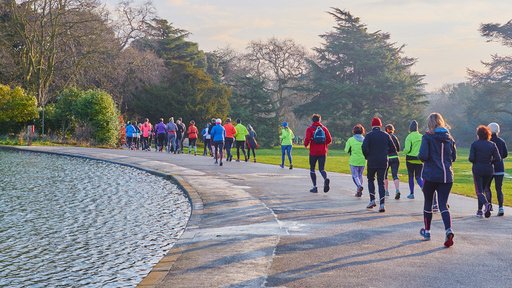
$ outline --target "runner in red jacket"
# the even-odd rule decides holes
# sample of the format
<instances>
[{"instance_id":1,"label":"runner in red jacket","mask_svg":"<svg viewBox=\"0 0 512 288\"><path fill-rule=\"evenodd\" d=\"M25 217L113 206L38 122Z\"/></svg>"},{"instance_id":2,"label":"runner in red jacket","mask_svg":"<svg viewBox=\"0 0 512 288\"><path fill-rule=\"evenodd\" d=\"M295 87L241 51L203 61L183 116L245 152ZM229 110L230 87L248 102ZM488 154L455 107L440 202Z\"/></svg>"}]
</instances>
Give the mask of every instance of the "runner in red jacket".
<instances>
[{"instance_id":1,"label":"runner in red jacket","mask_svg":"<svg viewBox=\"0 0 512 288\"><path fill-rule=\"evenodd\" d=\"M328 129L320 121L322 117L318 114L314 114L312 117L312 125L306 129L306 135L304 139L304 146L310 149L309 164L310 162L310 176L313 183L313 188L309 191L312 193L317 193L318 191L316 184L316 177L315 166L318 161L318 169L324 180L324 192L327 193L330 189L329 185L330 181L324 169L328 150L328 146L332 141L331 135Z\"/></svg>"}]
</instances>

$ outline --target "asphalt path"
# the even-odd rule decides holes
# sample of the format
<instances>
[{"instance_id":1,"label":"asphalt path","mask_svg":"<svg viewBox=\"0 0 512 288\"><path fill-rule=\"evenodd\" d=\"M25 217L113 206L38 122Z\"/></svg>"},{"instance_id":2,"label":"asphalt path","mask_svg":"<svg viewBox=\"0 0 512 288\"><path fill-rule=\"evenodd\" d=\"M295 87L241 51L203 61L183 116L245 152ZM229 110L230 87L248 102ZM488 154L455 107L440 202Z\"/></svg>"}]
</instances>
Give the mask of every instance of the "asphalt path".
<instances>
[{"instance_id":1,"label":"asphalt path","mask_svg":"<svg viewBox=\"0 0 512 288\"><path fill-rule=\"evenodd\" d=\"M455 235L453 248L444 248L444 228L439 213L434 214L431 241L422 241L419 231L423 226L423 195L417 186L415 200L406 199L409 187L401 182L402 200L386 199L386 213L379 213L377 208L366 210L369 195L365 189L362 199L354 197L355 187L349 174L329 173L331 191L323 194L321 184L318 195L308 192L311 187L308 169L290 169L265 164L240 162L225 162L221 168L209 157L136 151L64 147L25 147L30 150L93 158L136 167L161 174L170 175L189 193L193 203L193 213L186 230L173 248L141 283L140 287L383 287L512 287L512 209L505 207L505 217L495 217L496 210L489 220L475 217L477 203L476 199L455 195L450 196L449 201Z\"/></svg>"}]
</instances>

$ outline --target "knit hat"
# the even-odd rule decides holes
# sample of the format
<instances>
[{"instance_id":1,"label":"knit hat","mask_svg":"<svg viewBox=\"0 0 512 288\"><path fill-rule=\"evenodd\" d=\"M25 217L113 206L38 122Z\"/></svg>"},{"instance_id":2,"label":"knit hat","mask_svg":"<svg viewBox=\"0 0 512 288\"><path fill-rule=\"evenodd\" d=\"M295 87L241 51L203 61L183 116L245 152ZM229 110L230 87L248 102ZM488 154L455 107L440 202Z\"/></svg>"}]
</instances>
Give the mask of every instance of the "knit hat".
<instances>
[{"instance_id":1,"label":"knit hat","mask_svg":"<svg viewBox=\"0 0 512 288\"><path fill-rule=\"evenodd\" d=\"M489 124L488 127L491 131L493 134L497 134L500 133L500 127L498 123L493 122Z\"/></svg>"},{"instance_id":2,"label":"knit hat","mask_svg":"<svg viewBox=\"0 0 512 288\"><path fill-rule=\"evenodd\" d=\"M221 124L222 122L223 121L219 118L218 117L215 121L216 124Z\"/></svg>"},{"instance_id":3,"label":"knit hat","mask_svg":"<svg viewBox=\"0 0 512 288\"><path fill-rule=\"evenodd\" d=\"M417 131L418 131L418 122L416 120L412 120L410 124L409 129L410 132Z\"/></svg>"},{"instance_id":4,"label":"knit hat","mask_svg":"<svg viewBox=\"0 0 512 288\"><path fill-rule=\"evenodd\" d=\"M282 127L286 127L284 128L288 127L288 123L285 121L283 122L282 123Z\"/></svg>"},{"instance_id":5,"label":"knit hat","mask_svg":"<svg viewBox=\"0 0 512 288\"><path fill-rule=\"evenodd\" d=\"M373 127L380 127L382 126L382 122L380 118L376 117L375 116L372 120L371 125Z\"/></svg>"}]
</instances>

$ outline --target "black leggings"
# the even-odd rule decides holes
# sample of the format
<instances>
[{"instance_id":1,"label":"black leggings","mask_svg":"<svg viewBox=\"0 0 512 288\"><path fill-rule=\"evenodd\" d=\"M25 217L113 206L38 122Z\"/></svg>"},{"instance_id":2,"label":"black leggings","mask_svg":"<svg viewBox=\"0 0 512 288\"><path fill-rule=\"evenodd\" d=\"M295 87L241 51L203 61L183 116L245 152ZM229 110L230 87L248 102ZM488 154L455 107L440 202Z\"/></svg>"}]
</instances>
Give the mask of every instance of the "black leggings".
<instances>
[{"instance_id":1,"label":"black leggings","mask_svg":"<svg viewBox=\"0 0 512 288\"><path fill-rule=\"evenodd\" d=\"M386 170L385 177L386 180L388 177L388 172L390 168L391 168L393 180L397 180L399 179L398 176L399 165L400 163L399 158L392 158L388 159L388 166Z\"/></svg>"},{"instance_id":2,"label":"black leggings","mask_svg":"<svg viewBox=\"0 0 512 288\"><path fill-rule=\"evenodd\" d=\"M499 207L503 207L503 203L504 199L502 189L504 175L494 175L493 177L487 186L485 190L487 199L491 204L492 202L491 184L493 179L495 180L495 188L498 200L498 203Z\"/></svg>"},{"instance_id":3,"label":"black leggings","mask_svg":"<svg viewBox=\"0 0 512 288\"><path fill-rule=\"evenodd\" d=\"M162 151L164 145L165 137L166 139L166 134L164 133L161 133L157 134L157 143L159 144L157 144L159 148L157 149L160 151Z\"/></svg>"},{"instance_id":4,"label":"black leggings","mask_svg":"<svg viewBox=\"0 0 512 288\"><path fill-rule=\"evenodd\" d=\"M237 156L238 161L240 158L240 150L241 148L244 158L244 160L247 159L245 148L245 141L239 141L237 140L236 142Z\"/></svg>"},{"instance_id":5,"label":"black leggings","mask_svg":"<svg viewBox=\"0 0 512 288\"><path fill-rule=\"evenodd\" d=\"M227 161L231 156L232 158L231 149L233 145L234 139L232 138L226 137L225 140L225 146Z\"/></svg>"},{"instance_id":6,"label":"black leggings","mask_svg":"<svg viewBox=\"0 0 512 288\"><path fill-rule=\"evenodd\" d=\"M327 175L324 169L325 167L326 157L325 155L321 156L316 156L311 155L309 156L310 172L310 176L313 184L316 188L316 175L315 170L316 164L318 161L318 169L323 178L326 179Z\"/></svg>"},{"instance_id":7,"label":"black leggings","mask_svg":"<svg viewBox=\"0 0 512 288\"><path fill-rule=\"evenodd\" d=\"M416 179L416 181L420 187L421 189L423 186L423 182L421 176L422 171L423 167L423 164L418 164L407 162L406 161L406 165L408 173L409 183L410 193L414 195L414 179Z\"/></svg>"},{"instance_id":8,"label":"black leggings","mask_svg":"<svg viewBox=\"0 0 512 288\"><path fill-rule=\"evenodd\" d=\"M438 206L441 213L442 219L446 230L451 228L451 218L449 210L447 204L448 199L453 183L440 183L427 181L425 180L423 187L423 192L425 200L424 207L424 216L425 230L430 230L432 219L432 207L434 199L434 194L437 190L438 198Z\"/></svg>"},{"instance_id":9,"label":"black leggings","mask_svg":"<svg viewBox=\"0 0 512 288\"><path fill-rule=\"evenodd\" d=\"M491 185L490 184L492 180L493 175L473 175L475 190L478 200L478 210L482 210L482 207L490 202L486 197L485 188L486 188Z\"/></svg>"},{"instance_id":10,"label":"black leggings","mask_svg":"<svg viewBox=\"0 0 512 288\"><path fill-rule=\"evenodd\" d=\"M385 195L384 178L386 170L386 168L368 168L367 170L368 188L370 196L371 201L375 200L375 175L377 175L377 183L379 192L380 204L384 204L385 202Z\"/></svg>"},{"instance_id":11,"label":"black leggings","mask_svg":"<svg viewBox=\"0 0 512 288\"><path fill-rule=\"evenodd\" d=\"M219 154L220 156L220 162L222 162L223 157L223 153L224 141L214 141L213 144L214 144L215 152L214 157L216 161L217 161Z\"/></svg>"}]
</instances>

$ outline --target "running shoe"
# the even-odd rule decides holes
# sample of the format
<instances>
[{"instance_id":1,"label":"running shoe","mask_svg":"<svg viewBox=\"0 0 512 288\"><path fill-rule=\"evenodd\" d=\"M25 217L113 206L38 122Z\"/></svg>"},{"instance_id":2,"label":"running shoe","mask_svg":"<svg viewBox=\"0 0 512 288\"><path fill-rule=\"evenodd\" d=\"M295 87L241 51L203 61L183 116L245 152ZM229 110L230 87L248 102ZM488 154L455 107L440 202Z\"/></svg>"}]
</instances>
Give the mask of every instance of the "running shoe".
<instances>
[{"instance_id":1,"label":"running shoe","mask_svg":"<svg viewBox=\"0 0 512 288\"><path fill-rule=\"evenodd\" d=\"M483 218L483 212L480 210L478 210L476 214L476 217L481 218Z\"/></svg>"},{"instance_id":2,"label":"running shoe","mask_svg":"<svg viewBox=\"0 0 512 288\"><path fill-rule=\"evenodd\" d=\"M415 198L414 194L410 194L406 197L409 199L415 199Z\"/></svg>"},{"instance_id":3,"label":"running shoe","mask_svg":"<svg viewBox=\"0 0 512 288\"><path fill-rule=\"evenodd\" d=\"M452 246L454 243L453 241L454 235L453 231L451 229L447 229L446 231L446 235L445 239L444 246L448 248Z\"/></svg>"},{"instance_id":4,"label":"running shoe","mask_svg":"<svg viewBox=\"0 0 512 288\"><path fill-rule=\"evenodd\" d=\"M497 216L504 216L504 208L503 207L499 207L498 213Z\"/></svg>"},{"instance_id":5,"label":"running shoe","mask_svg":"<svg viewBox=\"0 0 512 288\"><path fill-rule=\"evenodd\" d=\"M318 190L316 186L314 187L313 188L309 190L309 192L314 193L318 193Z\"/></svg>"},{"instance_id":6,"label":"running shoe","mask_svg":"<svg viewBox=\"0 0 512 288\"><path fill-rule=\"evenodd\" d=\"M284 165L280 165L279 164L280 168L284 168Z\"/></svg>"},{"instance_id":7,"label":"running shoe","mask_svg":"<svg viewBox=\"0 0 512 288\"><path fill-rule=\"evenodd\" d=\"M324 193L325 193L329 192L330 188L329 183L330 185L330 180L329 178L325 178L324 183L324 190L323 188Z\"/></svg>"},{"instance_id":8,"label":"running shoe","mask_svg":"<svg viewBox=\"0 0 512 288\"><path fill-rule=\"evenodd\" d=\"M401 195L399 191L397 189L395 196L395 200L399 200L400 199L400 195Z\"/></svg>"},{"instance_id":9,"label":"running shoe","mask_svg":"<svg viewBox=\"0 0 512 288\"><path fill-rule=\"evenodd\" d=\"M380 212L385 212L385 208L384 204L380 204L379 211Z\"/></svg>"},{"instance_id":10,"label":"running shoe","mask_svg":"<svg viewBox=\"0 0 512 288\"><path fill-rule=\"evenodd\" d=\"M221 161L220 160L219 166L223 166L223 162Z\"/></svg>"},{"instance_id":11,"label":"running shoe","mask_svg":"<svg viewBox=\"0 0 512 288\"><path fill-rule=\"evenodd\" d=\"M389 196L389 191L387 189L385 192L385 196Z\"/></svg>"},{"instance_id":12,"label":"running shoe","mask_svg":"<svg viewBox=\"0 0 512 288\"><path fill-rule=\"evenodd\" d=\"M356 193L355 196L358 197L362 197L363 186L362 188L362 186L358 188Z\"/></svg>"},{"instance_id":13,"label":"running shoe","mask_svg":"<svg viewBox=\"0 0 512 288\"><path fill-rule=\"evenodd\" d=\"M366 208L368 209L372 209L372 208L376 207L376 205L375 200L371 200L367 206Z\"/></svg>"},{"instance_id":14,"label":"running shoe","mask_svg":"<svg viewBox=\"0 0 512 288\"><path fill-rule=\"evenodd\" d=\"M432 212L434 213L439 212L439 209L437 204L434 204L432 207Z\"/></svg>"},{"instance_id":15,"label":"running shoe","mask_svg":"<svg viewBox=\"0 0 512 288\"><path fill-rule=\"evenodd\" d=\"M489 218L491 215L490 205L488 202L486 205L485 203L485 207L484 211L485 210L484 214L485 218Z\"/></svg>"},{"instance_id":16,"label":"running shoe","mask_svg":"<svg viewBox=\"0 0 512 288\"><path fill-rule=\"evenodd\" d=\"M293 169L293 165L290 164L289 169L292 170Z\"/></svg>"},{"instance_id":17,"label":"running shoe","mask_svg":"<svg viewBox=\"0 0 512 288\"><path fill-rule=\"evenodd\" d=\"M431 240L431 236L429 231L428 233L424 228L421 228L420 231L420 235L423 236L423 240L426 241L427 241Z\"/></svg>"}]
</instances>

